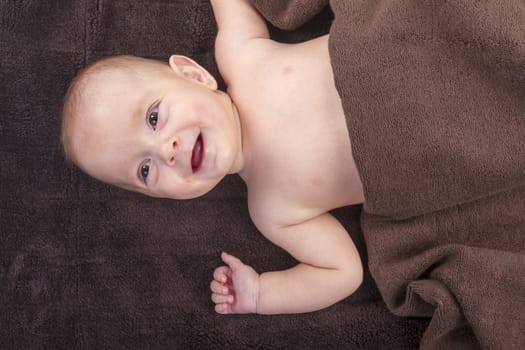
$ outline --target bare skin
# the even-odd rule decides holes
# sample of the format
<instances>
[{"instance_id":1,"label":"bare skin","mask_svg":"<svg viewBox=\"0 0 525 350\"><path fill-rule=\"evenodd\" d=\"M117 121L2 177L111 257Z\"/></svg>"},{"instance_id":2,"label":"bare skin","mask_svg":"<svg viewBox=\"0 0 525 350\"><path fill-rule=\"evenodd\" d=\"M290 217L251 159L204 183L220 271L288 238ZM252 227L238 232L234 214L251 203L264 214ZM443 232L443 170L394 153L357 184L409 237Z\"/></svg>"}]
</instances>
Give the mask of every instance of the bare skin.
<instances>
[{"instance_id":1,"label":"bare skin","mask_svg":"<svg viewBox=\"0 0 525 350\"><path fill-rule=\"evenodd\" d=\"M92 69L77 86L79 99L67 107L64 143L68 144L72 158L79 167L99 180L151 196L179 199L198 197L209 191L227 174L239 174L247 184L249 209L252 220L264 236L290 253L300 264L287 270L258 273L235 257L224 252L221 256L226 265L216 268L211 284L212 300L218 313L255 313L267 314L309 312L327 307L352 294L362 282L362 267L359 255L348 233L328 211L338 207L364 202L362 184L354 162L344 114L334 82L328 51L328 35L293 46L270 41L265 22L247 0L211 0L219 28L215 56L228 88L228 94L217 90L217 82L205 69L187 57L173 55L167 64L129 56L112 58Z\"/></svg>"},{"instance_id":2,"label":"bare skin","mask_svg":"<svg viewBox=\"0 0 525 350\"><path fill-rule=\"evenodd\" d=\"M230 95L241 117L243 158L245 165L239 174L247 184L250 215L255 224L265 237L286 250L301 263L288 270L259 274L235 257L223 252L222 258L226 265L216 269L211 286L213 300L219 313L238 313L255 312L263 314L309 312L329 306L354 292L362 282L362 265L357 251L348 233L328 211L338 207L364 202L363 188L352 155L351 146L341 102L334 83L328 50L328 36L293 45L280 43L270 40L265 22L247 0L211 0L219 28L216 44L216 58Z\"/></svg>"}]
</instances>

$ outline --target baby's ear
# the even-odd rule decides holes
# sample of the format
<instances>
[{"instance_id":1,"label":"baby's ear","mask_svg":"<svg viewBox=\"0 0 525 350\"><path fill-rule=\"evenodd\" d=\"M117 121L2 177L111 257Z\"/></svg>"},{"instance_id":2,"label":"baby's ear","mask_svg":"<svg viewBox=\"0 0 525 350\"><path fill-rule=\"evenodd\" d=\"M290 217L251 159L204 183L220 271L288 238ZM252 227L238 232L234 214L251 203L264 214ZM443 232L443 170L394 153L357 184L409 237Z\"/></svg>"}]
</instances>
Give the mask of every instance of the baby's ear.
<instances>
[{"instance_id":1,"label":"baby's ear","mask_svg":"<svg viewBox=\"0 0 525 350\"><path fill-rule=\"evenodd\" d=\"M181 75L187 79L195 81L204 85L213 90L217 90L217 83L215 79L208 71L193 60L185 56L179 55L172 55L169 59L169 64L172 69L177 73Z\"/></svg>"}]
</instances>

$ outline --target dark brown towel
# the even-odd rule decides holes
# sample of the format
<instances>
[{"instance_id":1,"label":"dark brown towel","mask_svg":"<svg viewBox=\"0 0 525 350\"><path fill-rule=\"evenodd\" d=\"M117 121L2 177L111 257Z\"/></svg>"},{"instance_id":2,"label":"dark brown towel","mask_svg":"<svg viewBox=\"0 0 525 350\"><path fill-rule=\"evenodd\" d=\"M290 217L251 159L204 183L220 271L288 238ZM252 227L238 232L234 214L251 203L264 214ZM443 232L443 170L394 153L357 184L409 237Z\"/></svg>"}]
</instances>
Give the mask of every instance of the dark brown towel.
<instances>
[{"instance_id":1,"label":"dark brown towel","mask_svg":"<svg viewBox=\"0 0 525 350\"><path fill-rule=\"evenodd\" d=\"M357 1L335 0L330 3L336 17L330 32L330 53L337 87L344 106L355 158L365 187L366 201L361 219L368 250L370 268L386 302L395 314L405 316L434 316L420 345L427 349L462 348L519 349L525 344L525 40L525 3L518 0L500 1ZM307 20L303 14L313 14L321 2L273 1L254 0L255 4L272 23L292 28ZM293 11L300 13L295 23Z\"/></svg>"},{"instance_id":2,"label":"dark brown towel","mask_svg":"<svg viewBox=\"0 0 525 350\"><path fill-rule=\"evenodd\" d=\"M61 98L75 73L89 61L107 55L130 54L166 60L173 52L193 57L219 79L214 59L215 22L209 0L124 0L112 1L90 0L0 0L0 157L2 173L0 179L0 349L65 349L168 349L172 350L201 349L211 350L260 349L415 349L428 322L428 318L399 318L388 311L367 269L364 283L354 295L328 309L313 313L269 316L251 315L220 316L214 312L209 287L214 268L221 263L219 255L222 249L235 254L259 271L280 270L294 265L293 259L262 236L251 222L246 203L246 188L238 176L227 177L217 188L202 198L190 201L161 200L103 185L65 163L59 145ZM301 41L327 32L334 16L326 9L314 20L295 32L272 31L278 41ZM359 228L360 207L347 207L334 212L349 232L365 260L364 240Z\"/></svg>"}]
</instances>

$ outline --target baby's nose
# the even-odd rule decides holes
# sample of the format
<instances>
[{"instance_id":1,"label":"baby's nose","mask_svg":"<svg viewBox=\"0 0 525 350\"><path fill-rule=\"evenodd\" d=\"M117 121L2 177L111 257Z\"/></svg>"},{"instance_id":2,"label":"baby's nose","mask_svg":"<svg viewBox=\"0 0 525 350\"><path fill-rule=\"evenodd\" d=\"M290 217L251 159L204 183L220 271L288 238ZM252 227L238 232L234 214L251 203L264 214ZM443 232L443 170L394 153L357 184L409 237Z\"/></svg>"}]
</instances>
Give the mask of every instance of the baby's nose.
<instances>
[{"instance_id":1,"label":"baby's nose","mask_svg":"<svg viewBox=\"0 0 525 350\"><path fill-rule=\"evenodd\" d=\"M167 164L171 166L175 164L175 158L177 146L178 143L176 139L172 139L166 142L165 143L162 152L162 157L166 162Z\"/></svg>"}]
</instances>

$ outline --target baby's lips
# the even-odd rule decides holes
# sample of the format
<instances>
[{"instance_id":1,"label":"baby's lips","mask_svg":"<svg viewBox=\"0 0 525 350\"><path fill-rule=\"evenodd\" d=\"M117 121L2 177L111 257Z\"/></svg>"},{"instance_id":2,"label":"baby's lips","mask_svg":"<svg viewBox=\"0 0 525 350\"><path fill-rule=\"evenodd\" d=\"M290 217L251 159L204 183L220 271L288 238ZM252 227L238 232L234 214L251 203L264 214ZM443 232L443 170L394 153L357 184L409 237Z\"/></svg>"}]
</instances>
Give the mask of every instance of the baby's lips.
<instances>
[{"instance_id":1,"label":"baby's lips","mask_svg":"<svg viewBox=\"0 0 525 350\"><path fill-rule=\"evenodd\" d=\"M191 159L191 164L192 170L195 174L200 168L202 164L204 153L204 145L202 135L202 133L200 133L197 138L194 145L192 152Z\"/></svg>"}]
</instances>

